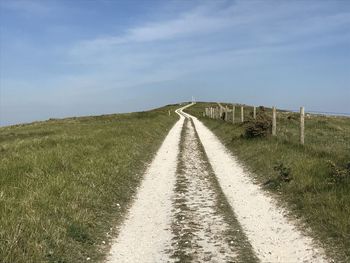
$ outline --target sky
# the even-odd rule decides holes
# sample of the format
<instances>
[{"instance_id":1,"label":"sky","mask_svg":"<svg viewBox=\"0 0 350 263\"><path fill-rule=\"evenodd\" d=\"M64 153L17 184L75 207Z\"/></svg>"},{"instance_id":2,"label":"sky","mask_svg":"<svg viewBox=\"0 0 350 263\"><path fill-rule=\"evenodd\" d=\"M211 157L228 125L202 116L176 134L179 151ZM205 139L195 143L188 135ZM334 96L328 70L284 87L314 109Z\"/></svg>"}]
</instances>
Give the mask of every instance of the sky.
<instances>
[{"instance_id":1,"label":"sky","mask_svg":"<svg viewBox=\"0 0 350 263\"><path fill-rule=\"evenodd\" d=\"M350 0L324 0L224 1L214 0L210 1L102 0L0 0L0 126L70 116L94 115L145 110L176 102L189 101L193 95L199 101L217 101L269 106L285 109L297 109L304 105L306 110L350 113Z\"/></svg>"}]
</instances>

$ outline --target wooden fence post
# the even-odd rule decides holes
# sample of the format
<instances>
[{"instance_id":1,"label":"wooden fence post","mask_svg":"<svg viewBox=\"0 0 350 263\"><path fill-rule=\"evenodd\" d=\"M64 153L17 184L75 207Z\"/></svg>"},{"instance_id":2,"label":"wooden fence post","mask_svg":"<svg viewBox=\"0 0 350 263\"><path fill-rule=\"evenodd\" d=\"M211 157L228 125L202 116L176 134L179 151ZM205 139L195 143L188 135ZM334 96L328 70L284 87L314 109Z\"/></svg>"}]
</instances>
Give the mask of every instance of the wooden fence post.
<instances>
[{"instance_id":1,"label":"wooden fence post","mask_svg":"<svg viewBox=\"0 0 350 263\"><path fill-rule=\"evenodd\" d=\"M217 119L221 119L222 115L222 111L223 113L222 108L220 105L219 110L219 118Z\"/></svg>"},{"instance_id":2,"label":"wooden fence post","mask_svg":"<svg viewBox=\"0 0 350 263\"><path fill-rule=\"evenodd\" d=\"M232 105L232 123L235 123L235 105Z\"/></svg>"},{"instance_id":3,"label":"wooden fence post","mask_svg":"<svg viewBox=\"0 0 350 263\"><path fill-rule=\"evenodd\" d=\"M272 107L272 135L275 136L276 136L276 107Z\"/></svg>"},{"instance_id":4,"label":"wooden fence post","mask_svg":"<svg viewBox=\"0 0 350 263\"><path fill-rule=\"evenodd\" d=\"M254 106L253 109L253 118L256 119L256 106Z\"/></svg>"},{"instance_id":5,"label":"wooden fence post","mask_svg":"<svg viewBox=\"0 0 350 263\"><path fill-rule=\"evenodd\" d=\"M171 113L170 114L170 109L168 112L169 117Z\"/></svg>"},{"instance_id":6,"label":"wooden fence post","mask_svg":"<svg viewBox=\"0 0 350 263\"><path fill-rule=\"evenodd\" d=\"M225 111L225 120L227 123L228 119L228 108L226 104Z\"/></svg>"},{"instance_id":7,"label":"wooden fence post","mask_svg":"<svg viewBox=\"0 0 350 263\"><path fill-rule=\"evenodd\" d=\"M305 111L304 107L300 107L300 142L303 146L304 144L304 130L305 128L304 123L304 119Z\"/></svg>"},{"instance_id":8,"label":"wooden fence post","mask_svg":"<svg viewBox=\"0 0 350 263\"><path fill-rule=\"evenodd\" d=\"M245 107L241 106L241 121L243 124L244 120L244 108Z\"/></svg>"}]
</instances>

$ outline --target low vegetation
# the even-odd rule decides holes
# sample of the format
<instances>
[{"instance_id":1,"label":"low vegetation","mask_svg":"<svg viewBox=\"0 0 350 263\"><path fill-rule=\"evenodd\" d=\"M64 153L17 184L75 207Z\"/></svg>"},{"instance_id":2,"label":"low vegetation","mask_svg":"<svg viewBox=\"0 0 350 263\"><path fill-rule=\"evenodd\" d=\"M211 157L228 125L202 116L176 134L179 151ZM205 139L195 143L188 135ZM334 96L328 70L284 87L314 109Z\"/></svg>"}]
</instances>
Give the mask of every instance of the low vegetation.
<instances>
[{"instance_id":1,"label":"low vegetation","mask_svg":"<svg viewBox=\"0 0 350 263\"><path fill-rule=\"evenodd\" d=\"M140 182L143 173L168 132L179 117L172 110L179 107L175 105L146 112L51 120L43 122L0 128L0 262L61 262L95 262L101 260L115 231L114 227L120 222ZM173 112L168 116L168 110Z\"/></svg>"},{"instance_id":2,"label":"low vegetation","mask_svg":"<svg viewBox=\"0 0 350 263\"><path fill-rule=\"evenodd\" d=\"M293 216L300 218L302 223L306 225L307 229L311 228L311 234L323 241L327 253L338 262L350 262L350 178L349 174L350 164L350 118L342 117L331 117L311 115L306 115L305 124L305 146L299 145L299 128L298 124L299 114L277 111L277 137L267 136L245 136L247 125L239 122L240 113L236 106L236 119L238 123L234 124L220 120L213 120L203 116L204 109L211 106L216 107L216 103L198 103L185 111L197 117L218 136L221 141L227 146L261 185L277 196L281 203L289 206ZM245 119L249 120L253 108L247 106L245 110ZM266 115L271 116L271 109L265 109ZM260 127L252 125L254 129Z\"/></svg>"}]
</instances>

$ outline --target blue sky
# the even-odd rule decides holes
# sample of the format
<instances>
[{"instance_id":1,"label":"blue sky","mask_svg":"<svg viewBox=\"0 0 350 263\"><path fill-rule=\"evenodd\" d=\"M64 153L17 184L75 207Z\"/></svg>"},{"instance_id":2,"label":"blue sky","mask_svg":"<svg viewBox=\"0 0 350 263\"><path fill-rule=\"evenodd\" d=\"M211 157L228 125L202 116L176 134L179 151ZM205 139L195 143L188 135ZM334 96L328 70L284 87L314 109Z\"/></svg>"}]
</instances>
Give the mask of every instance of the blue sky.
<instances>
[{"instance_id":1,"label":"blue sky","mask_svg":"<svg viewBox=\"0 0 350 263\"><path fill-rule=\"evenodd\" d=\"M308 110L339 112L350 112L350 1L343 0L247 1L171 1L133 0L129 1L85 0L65 1L45 0L0 0L1 41L0 46L0 125L6 125L58 117L88 115L142 110L191 99L194 95L198 100L235 102L295 109L302 105Z\"/></svg>"}]
</instances>

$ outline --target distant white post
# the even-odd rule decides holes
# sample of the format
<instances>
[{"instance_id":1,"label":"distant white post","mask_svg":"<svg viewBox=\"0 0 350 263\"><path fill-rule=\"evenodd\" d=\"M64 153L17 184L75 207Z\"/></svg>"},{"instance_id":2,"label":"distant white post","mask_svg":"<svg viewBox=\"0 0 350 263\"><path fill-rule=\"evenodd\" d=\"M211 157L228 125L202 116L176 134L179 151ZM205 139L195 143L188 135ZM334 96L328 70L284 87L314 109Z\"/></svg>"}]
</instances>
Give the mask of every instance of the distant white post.
<instances>
[{"instance_id":1,"label":"distant white post","mask_svg":"<svg viewBox=\"0 0 350 263\"><path fill-rule=\"evenodd\" d=\"M232 105L232 123L235 123L235 105Z\"/></svg>"},{"instance_id":2,"label":"distant white post","mask_svg":"<svg viewBox=\"0 0 350 263\"><path fill-rule=\"evenodd\" d=\"M253 109L253 118L256 119L256 106L254 106Z\"/></svg>"},{"instance_id":3,"label":"distant white post","mask_svg":"<svg viewBox=\"0 0 350 263\"><path fill-rule=\"evenodd\" d=\"M303 146L304 144L304 130L305 128L304 123L305 111L304 107L300 107L300 142Z\"/></svg>"},{"instance_id":4,"label":"distant white post","mask_svg":"<svg viewBox=\"0 0 350 263\"><path fill-rule=\"evenodd\" d=\"M245 107L241 106L241 121L243 124L244 120L244 108Z\"/></svg>"},{"instance_id":5,"label":"distant white post","mask_svg":"<svg viewBox=\"0 0 350 263\"><path fill-rule=\"evenodd\" d=\"M275 136L276 136L276 107L272 107L272 135Z\"/></svg>"}]
</instances>

